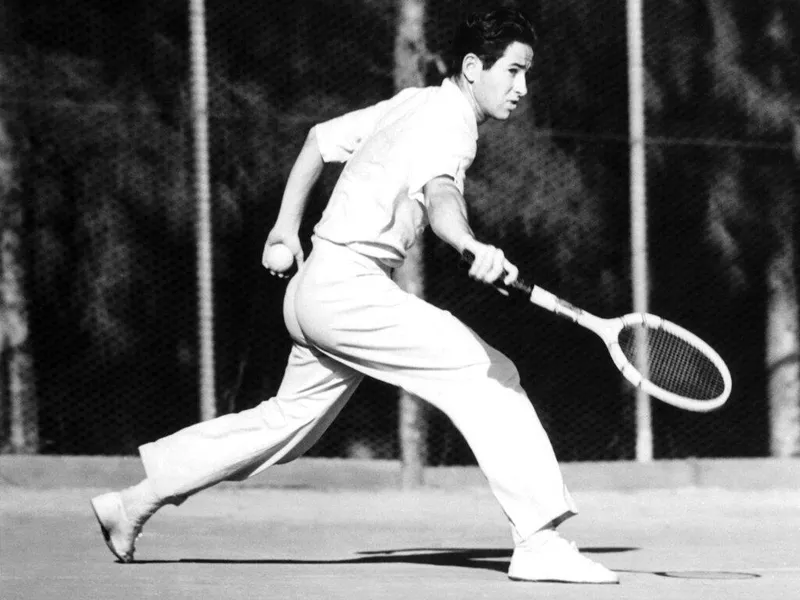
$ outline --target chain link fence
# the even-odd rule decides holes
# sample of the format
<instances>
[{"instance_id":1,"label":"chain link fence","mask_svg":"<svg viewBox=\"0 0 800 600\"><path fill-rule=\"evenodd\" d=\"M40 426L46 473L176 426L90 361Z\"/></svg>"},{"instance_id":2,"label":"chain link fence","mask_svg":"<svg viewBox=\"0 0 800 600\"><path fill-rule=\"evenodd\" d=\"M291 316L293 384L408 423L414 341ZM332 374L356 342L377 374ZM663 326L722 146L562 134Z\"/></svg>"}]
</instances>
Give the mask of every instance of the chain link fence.
<instances>
[{"instance_id":1,"label":"chain link fence","mask_svg":"<svg viewBox=\"0 0 800 600\"><path fill-rule=\"evenodd\" d=\"M140 445L198 420L197 289L187 2L183 1L114 3L87 0L65 3L31 0L6 8L7 42L0 65L0 106L16 161L17 197L25 208L26 279L36 386L39 452L65 454L131 454ZM774 228L796 233L798 185L790 122L798 94L797 3L771 1L746 9L731 0L645 2L651 310L694 330L719 350L734 374L734 395L722 410L704 416L653 405L655 457L758 456L769 454L766 349L768 269L778 238ZM281 317L283 284L260 268L261 247L277 213L283 184L308 129L315 123L392 95L397 3L389 0L309 0L254 2L207 0L211 172L218 407L221 414L254 406L277 391L290 345ZM484 125L467 186L472 222L480 238L502 247L527 278L602 317L631 311L629 231L628 106L625 3L543 2L505 2L530 11L541 34L528 99L509 123ZM635 455L634 397L593 335L469 281L451 249L426 237L425 297L458 316L513 360L562 461L633 459ZM309 455L394 459L399 454L397 390L367 380ZM472 464L472 453L445 416L429 409L429 464ZM478 2L428 0L426 30L430 52L444 55L455 26ZM339 171L331 165L312 198L303 230L306 241ZM3 439L8 433L8 407L3 410ZM431 65L430 83L441 80Z\"/></svg>"}]
</instances>

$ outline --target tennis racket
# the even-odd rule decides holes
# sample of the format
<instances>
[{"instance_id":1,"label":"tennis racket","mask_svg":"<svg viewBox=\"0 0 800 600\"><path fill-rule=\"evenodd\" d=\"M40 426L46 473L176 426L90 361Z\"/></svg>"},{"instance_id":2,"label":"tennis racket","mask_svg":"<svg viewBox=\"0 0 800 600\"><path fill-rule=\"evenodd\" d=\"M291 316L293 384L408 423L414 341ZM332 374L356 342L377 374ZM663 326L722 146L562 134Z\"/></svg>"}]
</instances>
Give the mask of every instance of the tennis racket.
<instances>
[{"instance_id":1,"label":"tennis racket","mask_svg":"<svg viewBox=\"0 0 800 600\"><path fill-rule=\"evenodd\" d=\"M699 337L682 327L655 315L644 313L633 313L610 319L600 318L571 304L538 286L529 284L519 278L508 286L496 284L502 289L526 295L531 303L569 320L595 333L605 344L616 367L629 382L654 398L687 411L706 412L719 408L726 402L731 392L732 382L729 370L717 352ZM468 250L463 257L470 264L475 258Z\"/></svg>"}]
</instances>

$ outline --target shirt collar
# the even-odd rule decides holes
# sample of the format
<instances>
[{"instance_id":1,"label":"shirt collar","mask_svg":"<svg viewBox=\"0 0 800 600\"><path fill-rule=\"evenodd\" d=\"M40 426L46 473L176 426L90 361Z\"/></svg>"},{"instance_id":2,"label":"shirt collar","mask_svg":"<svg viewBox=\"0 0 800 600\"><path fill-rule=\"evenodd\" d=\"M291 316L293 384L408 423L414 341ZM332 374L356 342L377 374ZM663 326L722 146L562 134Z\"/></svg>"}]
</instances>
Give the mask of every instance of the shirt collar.
<instances>
[{"instance_id":1,"label":"shirt collar","mask_svg":"<svg viewBox=\"0 0 800 600\"><path fill-rule=\"evenodd\" d=\"M473 109L466 97L458 86L450 77L446 77L441 84L441 88L446 95L451 98L453 103L459 107L459 111L464 119L474 139L478 140L478 135L477 120Z\"/></svg>"}]
</instances>

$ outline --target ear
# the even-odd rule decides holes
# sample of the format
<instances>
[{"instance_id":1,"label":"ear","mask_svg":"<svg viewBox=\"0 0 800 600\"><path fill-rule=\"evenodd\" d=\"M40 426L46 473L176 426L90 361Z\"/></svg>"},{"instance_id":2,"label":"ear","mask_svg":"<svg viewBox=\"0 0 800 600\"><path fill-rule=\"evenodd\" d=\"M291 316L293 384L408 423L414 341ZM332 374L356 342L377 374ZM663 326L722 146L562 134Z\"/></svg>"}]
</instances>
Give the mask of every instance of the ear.
<instances>
[{"instance_id":1,"label":"ear","mask_svg":"<svg viewBox=\"0 0 800 600\"><path fill-rule=\"evenodd\" d=\"M462 73L469 83L474 83L480 73L483 69L483 64L480 58L473 53L467 53L462 60Z\"/></svg>"}]
</instances>

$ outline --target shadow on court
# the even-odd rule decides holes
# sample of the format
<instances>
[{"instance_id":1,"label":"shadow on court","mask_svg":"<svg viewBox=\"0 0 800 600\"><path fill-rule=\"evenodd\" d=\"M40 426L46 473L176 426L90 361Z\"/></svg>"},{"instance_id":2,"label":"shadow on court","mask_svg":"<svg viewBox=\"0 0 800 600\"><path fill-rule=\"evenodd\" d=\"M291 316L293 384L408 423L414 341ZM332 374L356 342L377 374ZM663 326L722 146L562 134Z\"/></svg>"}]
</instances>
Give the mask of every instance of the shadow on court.
<instances>
[{"instance_id":1,"label":"shadow on court","mask_svg":"<svg viewBox=\"0 0 800 600\"><path fill-rule=\"evenodd\" d=\"M460 567L474 569L484 569L506 573L511 556L511 549L477 548L414 548L409 549L361 551L355 554L362 555L356 558L325 560L279 559L182 558L175 560L152 560L136 561L140 565L151 564L178 563L203 564L302 565L372 565L395 564L424 565L447 567ZM589 554L602 554L634 551L638 548L581 548L581 552Z\"/></svg>"},{"instance_id":2,"label":"shadow on court","mask_svg":"<svg viewBox=\"0 0 800 600\"><path fill-rule=\"evenodd\" d=\"M138 561L135 565L166 564L217 564L240 565L370 565L395 564L424 565L443 567L458 567L472 569L484 569L501 573L506 573L511 555L511 550L487 548L444 548L440 549L424 548L404 549L360 552L356 554L367 555L357 558L328 560L274 559L183 558L175 560L150 560ZM739 580L756 579L762 576L756 573L725 571L683 570L675 571L640 571L617 569L618 573L644 574L677 579L708 580ZM636 551L640 548L628 547L586 547L579 550L586 555L607 554Z\"/></svg>"}]
</instances>

